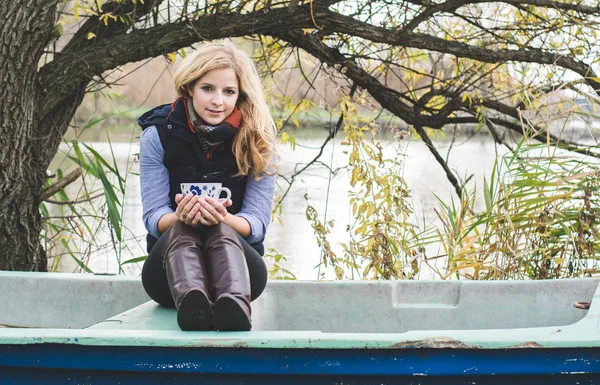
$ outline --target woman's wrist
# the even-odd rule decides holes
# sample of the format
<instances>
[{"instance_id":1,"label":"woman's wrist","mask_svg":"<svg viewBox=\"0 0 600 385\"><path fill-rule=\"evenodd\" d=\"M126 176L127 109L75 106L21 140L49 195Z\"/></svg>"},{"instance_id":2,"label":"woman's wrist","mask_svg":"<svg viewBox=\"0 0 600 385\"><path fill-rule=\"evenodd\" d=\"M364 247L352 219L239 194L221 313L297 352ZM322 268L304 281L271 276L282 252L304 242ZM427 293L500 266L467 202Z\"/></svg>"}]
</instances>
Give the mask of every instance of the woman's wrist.
<instances>
[{"instance_id":1,"label":"woman's wrist","mask_svg":"<svg viewBox=\"0 0 600 385\"><path fill-rule=\"evenodd\" d=\"M179 221L179 216L175 213L169 213L160 217L160 218L157 225L158 230L160 234L164 233L171 225L177 221Z\"/></svg>"},{"instance_id":2,"label":"woman's wrist","mask_svg":"<svg viewBox=\"0 0 600 385\"><path fill-rule=\"evenodd\" d=\"M225 223L231 227L235 230L244 238L248 238L252 233L250 224L245 218L227 213L223 221Z\"/></svg>"}]
</instances>

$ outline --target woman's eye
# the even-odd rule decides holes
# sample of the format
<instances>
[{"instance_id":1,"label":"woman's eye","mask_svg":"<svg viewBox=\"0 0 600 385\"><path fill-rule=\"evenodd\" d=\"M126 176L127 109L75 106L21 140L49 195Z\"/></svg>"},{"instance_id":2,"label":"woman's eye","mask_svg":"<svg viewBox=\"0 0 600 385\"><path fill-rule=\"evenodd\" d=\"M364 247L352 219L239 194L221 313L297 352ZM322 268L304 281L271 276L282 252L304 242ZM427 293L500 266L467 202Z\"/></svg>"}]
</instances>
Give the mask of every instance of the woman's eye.
<instances>
[{"instance_id":1,"label":"woman's eye","mask_svg":"<svg viewBox=\"0 0 600 385\"><path fill-rule=\"evenodd\" d=\"M227 90L224 92L230 95L234 95L235 93L235 91L233 90Z\"/></svg>"},{"instance_id":2,"label":"woman's eye","mask_svg":"<svg viewBox=\"0 0 600 385\"><path fill-rule=\"evenodd\" d=\"M212 89L212 87L208 86L203 86L200 88L204 91L211 91Z\"/></svg>"}]
</instances>

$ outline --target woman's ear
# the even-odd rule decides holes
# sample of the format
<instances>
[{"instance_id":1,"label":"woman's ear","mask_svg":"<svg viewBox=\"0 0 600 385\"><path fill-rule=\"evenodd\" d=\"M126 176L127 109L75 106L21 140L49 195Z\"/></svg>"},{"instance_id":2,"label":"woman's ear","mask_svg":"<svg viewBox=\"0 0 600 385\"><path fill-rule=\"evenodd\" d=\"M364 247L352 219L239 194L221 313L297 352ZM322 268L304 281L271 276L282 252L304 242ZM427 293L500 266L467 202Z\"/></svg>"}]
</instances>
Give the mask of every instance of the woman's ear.
<instances>
[{"instance_id":1,"label":"woman's ear","mask_svg":"<svg viewBox=\"0 0 600 385\"><path fill-rule=\"evenodd\" d=\"M193 98L193 93L195 85L196 81L189 83L184 86L186 90L189 97L192 98Z\"/></svg>"}]
</instances>

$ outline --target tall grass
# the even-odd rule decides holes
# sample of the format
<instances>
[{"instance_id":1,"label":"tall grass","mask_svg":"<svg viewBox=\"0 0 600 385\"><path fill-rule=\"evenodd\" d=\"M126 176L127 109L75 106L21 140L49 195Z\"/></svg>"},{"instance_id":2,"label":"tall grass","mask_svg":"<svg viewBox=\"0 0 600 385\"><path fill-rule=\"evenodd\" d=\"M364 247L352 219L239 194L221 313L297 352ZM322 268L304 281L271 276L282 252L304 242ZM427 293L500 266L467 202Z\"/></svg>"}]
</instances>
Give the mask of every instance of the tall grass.
<instances>
[{"instance_id":1,"label":"tall grass","mask_svg":"<svg viewBox=\"0 0 600 385\"><path fill-rule=\"evenodd\" d=\"M475 191L465 193L458 205L450 204L439 199L439 208L436 212L442 224L436 231L440 243L444 249L447 262L445 269L437 271L440 278L461 277L472 279L540 279L590 276L598 272L599 232L598 228L600 171L597 159L566 152L541 144L531 144L524 138L511 154L499 159L495 164L489 178L485 178L482 186L485 209L479 212L475 210Z\"/></svg>"},{"instance_id":2,"label":"tall grass","mask_svg":"<svg viewBox=\"0 0 600 385\"><path fill-rule=\"evenodd\" d=\"M533 142L525 135L508 154L497 158L490 173L472 189L463 188L463 195L457 200L445 200L438 197L435 212L438 223L417 226L418 222L411 204L411 193L402 175L401 148L390 158L384 158L381 144L377 141L375 123L358 117L354 100L348 97L340 103L344 116L344 131L351 174L349 193L352 217L347 227L348 240L342 244L344 254L340 256L333 252L328 240L330 223L321 223L314 207L308 205L307 216L313 228L317 242L323 248L322 265L331 269L338 279L412 279L421 277L426 267L436 279L475 279L479 280L530 279L546 279L591 276L600 272L599 263L600 159ZM440 252L431 255L436 248Z\"/></svg>"},{"instance_id":3,"label":"tall grass","mask_svg":"<svg viewBox=\"0 0 600 385\"><path fill-rule=\"evenodd\" d=\"M133 234L124 225L124 203L127 180L130 170L119 170L112 144L109 137L108 142L110 157L104 157L93 147L74 139L69 144L69 149L61 166L56 170L56 174L48 177L46 186L64 179L63 169L71 169L76 166L82 170L82 182L77 184L78 188L67 186L40 205L43 229L41 235L43 244L48 257L50 271L59 271L70 264L65 261L65 257L75 262L77 266L76 271L94 272L89 264L92 255L103 252L113 254L116 260L117 273L124 273L124 265L143 261L145 256L135 255L128 246L131 241L138 241L140 237Z\"/></svg>"}]
</instances>

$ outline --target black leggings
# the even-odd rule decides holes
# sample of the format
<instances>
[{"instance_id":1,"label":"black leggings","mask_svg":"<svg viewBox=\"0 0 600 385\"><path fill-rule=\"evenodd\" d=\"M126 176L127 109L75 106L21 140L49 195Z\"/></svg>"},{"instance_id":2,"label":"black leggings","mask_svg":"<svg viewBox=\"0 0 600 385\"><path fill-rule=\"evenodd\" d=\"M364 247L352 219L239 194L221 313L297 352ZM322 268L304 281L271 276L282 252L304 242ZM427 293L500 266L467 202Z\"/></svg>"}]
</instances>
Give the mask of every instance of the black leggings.
<instances>
[{"instance_id":1,"label":"black leggings","mask_svg":"<svg viewBox=\"0 0 600 385\"><path fill-rule=\"evenodd\" d=\"M165 239L165 231L151 248L142 269L142 283L146 292L153 300L162 305L173 309L175 305L169 287L162 261L162 252ZM243 248L249 273L251 290L251 300L258 298L266 286L268 277L266 265L260 254L238 234L238 237Z\"/></svg>"}]
</instances>

